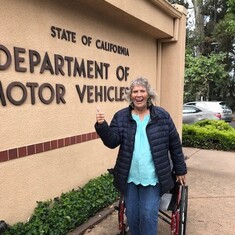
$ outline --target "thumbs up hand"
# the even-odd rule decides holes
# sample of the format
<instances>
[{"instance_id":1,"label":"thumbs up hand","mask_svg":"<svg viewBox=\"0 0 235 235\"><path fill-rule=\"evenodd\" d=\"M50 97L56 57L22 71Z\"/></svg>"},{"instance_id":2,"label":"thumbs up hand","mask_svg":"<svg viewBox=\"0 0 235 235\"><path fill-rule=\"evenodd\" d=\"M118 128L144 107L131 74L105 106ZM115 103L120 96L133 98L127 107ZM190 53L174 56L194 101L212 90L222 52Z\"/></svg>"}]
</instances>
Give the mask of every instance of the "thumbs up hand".
<instances>
[{"instance_id":1,"label":"thumbs up hand","mask_svg":"<svg viewBox=\"0 0 235 235\"><path fill-rule=\"evenodd\" d=\"M105 116L103 111L102 113L97 105L96 109L97 111L96 116L96 120L98 124L102 124L105 120Z\"/></svg>"}]
</instances>

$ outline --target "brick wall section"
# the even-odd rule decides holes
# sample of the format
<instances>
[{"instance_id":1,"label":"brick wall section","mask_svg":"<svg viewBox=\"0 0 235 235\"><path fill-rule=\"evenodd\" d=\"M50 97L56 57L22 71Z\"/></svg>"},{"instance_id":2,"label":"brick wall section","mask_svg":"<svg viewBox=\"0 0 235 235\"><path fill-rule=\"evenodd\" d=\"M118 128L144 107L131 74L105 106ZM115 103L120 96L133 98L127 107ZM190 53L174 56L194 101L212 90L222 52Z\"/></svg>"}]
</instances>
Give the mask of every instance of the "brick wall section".
<instances>
[{"instance_id":1,"label":"brick wall section","mask_svg":"<svg viewBox=\"0 0 235 235\"><path fill-rule=\"evenodd\" d=\"M98 134L95 132L90 132L92 133L88 133L69 137L58 139L40 143L20 147L6 150L0 151L0 162L3 162L23 157L40 153L47 151L49 151L60 148L65 147L72 145L81 143L99 138Z\"/></svg>"}]
</instances>

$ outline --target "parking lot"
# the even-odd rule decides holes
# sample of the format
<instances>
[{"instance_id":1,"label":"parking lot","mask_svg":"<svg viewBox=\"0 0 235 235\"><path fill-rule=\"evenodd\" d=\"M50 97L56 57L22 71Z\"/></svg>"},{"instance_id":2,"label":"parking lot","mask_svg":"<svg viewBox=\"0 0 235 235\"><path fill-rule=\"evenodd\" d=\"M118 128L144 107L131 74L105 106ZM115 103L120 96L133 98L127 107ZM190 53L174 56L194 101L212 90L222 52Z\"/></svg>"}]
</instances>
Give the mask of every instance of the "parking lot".
<instances>
[{"instance_id":1,"label":"parking lot","mask_svg":"<svg viewBox=\"0 0 235 235\"><path fill-rule=\"evenodd\" d=\"M235 121L233 121L229 124L234 128L235 128Z\"/></svg>"}]
</instances>

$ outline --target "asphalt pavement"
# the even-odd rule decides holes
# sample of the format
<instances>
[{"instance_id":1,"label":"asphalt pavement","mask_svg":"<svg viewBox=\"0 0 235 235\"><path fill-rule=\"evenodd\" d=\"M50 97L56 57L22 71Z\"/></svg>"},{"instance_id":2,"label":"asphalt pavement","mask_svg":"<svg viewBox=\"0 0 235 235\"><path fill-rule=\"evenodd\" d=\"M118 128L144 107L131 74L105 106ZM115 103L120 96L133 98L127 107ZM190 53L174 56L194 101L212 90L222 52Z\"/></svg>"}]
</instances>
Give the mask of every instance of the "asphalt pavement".
<instances>
[{"instance_id":1,"label":"asphalt pavement","mask_svg":"<svg viewBox=\"0 0 235 235\"><path fill-rule=\"evenodd\" d=\"M188 206L187 225L187 235L235 235L235 152L228 152L212 150L207 150L192 148L184 148L184 152L187 157L188 174L187 175L187 184L189 188ZM83 233L79 228L69 235L77 235L81 234L92 235L115 235L118 233L117 212L113 212L110 210L108 215L99 214L90 224L83 224ZM158 235L165 235L170 234L170 230L169 225L159 219ZM103 215L105 219L97 224L98 219L102 219Z\"/></svg>"},{"instance_id":2,"label":"asphalt pavement","mask_svg":"<svg viewBox=\"0 0 235 235\"><path fill-rule=\"evenodd\" d=\"M234 128L235 128L235 121L233 121L229 124Z\"/></svg>"}]
</instances>

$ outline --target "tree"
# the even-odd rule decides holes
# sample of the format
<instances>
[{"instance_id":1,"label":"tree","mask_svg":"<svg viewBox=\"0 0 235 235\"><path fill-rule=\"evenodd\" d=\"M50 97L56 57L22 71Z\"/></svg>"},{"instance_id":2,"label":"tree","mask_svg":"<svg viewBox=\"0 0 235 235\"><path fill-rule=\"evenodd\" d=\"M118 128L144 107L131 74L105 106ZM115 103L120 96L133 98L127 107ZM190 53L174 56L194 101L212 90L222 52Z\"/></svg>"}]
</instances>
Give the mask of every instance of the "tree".
<instances>
[{"instance_id":1,"label":"tree","mask_svg":"<svg viewBox=\"0 0 235 235\"><path fill-rule=\"evenodd\" d=\"M220 100L225 95L226 91L226 87L224 87L224 81L228 79L228 73L224 70L224 66L225 66L222 62L224 58L225 54L213 54L209 57L205 56L200 56L196 57L191 53L187 50L186 57L185 80L185 85L184 102L188 102L194 100Z\"/></svg>"},{"instance_id":2,"label":"tree","mask_svg":"<svg viewBox=\"0 0 235 235\"><path fill-rule=\"evenodd\" d=\"M189 101L201 99L202 98L208 100L224 100L228 102L234 111L235 109L235 29L235 0L187 0L181 1L173 0L170 2L180 4L185 6L192 7L194 13L195 21L194 27L187 27L186 42L186 58L185 81L185 92L184 96L185 101Z\"/></svg>"},{"instance_id":3,"label":"tree","mask_svg":"<svg viewBox=\"0 0 235 235\"><path fill-rule=\"evenodd\" d=\"M203 0L192 0L194 7L195 26L193 37L194 35L194 41L196 42L195 49L195 53L198 55L202 54L202 53L204 50L204 45L202 42L204 41L205 35L204 21L204 17L202 13L203 11Z\"/></svg>"}]
</instances>

